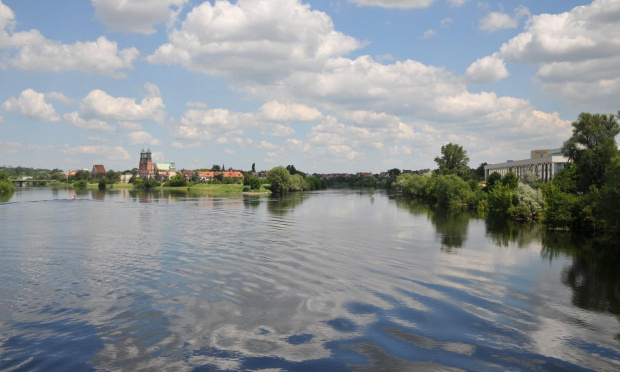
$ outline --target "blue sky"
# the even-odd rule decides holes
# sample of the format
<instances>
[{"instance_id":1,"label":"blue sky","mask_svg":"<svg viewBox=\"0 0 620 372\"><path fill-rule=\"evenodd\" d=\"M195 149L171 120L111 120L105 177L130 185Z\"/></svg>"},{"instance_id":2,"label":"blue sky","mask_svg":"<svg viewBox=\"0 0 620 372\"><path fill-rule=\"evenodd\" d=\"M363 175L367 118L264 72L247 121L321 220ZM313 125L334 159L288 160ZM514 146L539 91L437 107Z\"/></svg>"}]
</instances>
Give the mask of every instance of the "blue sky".
<instances>
[{"instance_id":1,"label":"blue sky","mask_svg":"<svg viewBox=\"0 0 620 372\"><path fill-rule=\"evenodd\" d=\"M505 2L462 0L250 0L205 2L185 0L100 0L84 1L0 0L0 165L77 169L103 163L107 169L122 170L137 167L141 148L151 148L157 161L175 161L178 168L190 169L220 164L248 170L254 162L259 170L291 164L307 172L380 172L391 168L410 169L435 168L434 158L444 143L458 143L469 153L471 166L529 157L530 149L559 147L571 135L571 123L580 112L616 113L620 107L620 0L573 1L563 0Z\"/></svg>"}]
</instances>

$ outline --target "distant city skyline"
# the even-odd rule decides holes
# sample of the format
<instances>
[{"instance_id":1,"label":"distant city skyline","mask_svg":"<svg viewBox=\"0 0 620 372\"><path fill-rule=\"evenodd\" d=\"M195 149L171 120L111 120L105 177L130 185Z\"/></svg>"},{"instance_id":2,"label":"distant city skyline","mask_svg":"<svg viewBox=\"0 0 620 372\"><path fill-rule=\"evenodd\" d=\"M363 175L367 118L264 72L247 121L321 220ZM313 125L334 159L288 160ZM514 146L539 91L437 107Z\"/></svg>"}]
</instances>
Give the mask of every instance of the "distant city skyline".
<instances>
[{"instance_id":1,"label":"distant city skyline","mask_svg":"<svg viewBox=\"0 0 620 372\"><path fill-rule=\"evenodd\" d=\"M358 172L379 173L391 168L412 169L437 168L433 160L447 142L458 143L468 152L472 169L483 162L494 163L528 158L532 149L558 148L571 134L571 124L581 112L616 113L620 108L620 40L609 35L620 35L620 0L568 1L562 0L505 2L462 0L349 0L327 1L272 0L205 1L183 0L98 0L84 1L0 0L0 165L70 170L96 164L119 171L137 167L141 149L151 148L154 162L176 162L177 168L194 169L223 163L235 169L265 169L290 164L307 173Z\"/></svg>"}]
</instances>

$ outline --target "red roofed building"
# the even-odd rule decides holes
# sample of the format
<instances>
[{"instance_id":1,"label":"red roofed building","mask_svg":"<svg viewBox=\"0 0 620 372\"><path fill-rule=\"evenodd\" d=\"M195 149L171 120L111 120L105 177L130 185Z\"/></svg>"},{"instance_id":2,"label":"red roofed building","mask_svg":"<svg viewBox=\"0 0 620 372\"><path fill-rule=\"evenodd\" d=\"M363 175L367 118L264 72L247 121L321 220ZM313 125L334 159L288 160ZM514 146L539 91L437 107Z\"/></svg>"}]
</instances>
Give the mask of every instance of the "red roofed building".
<instances>
[{"instance_id":1,"label":"red roofed building","mask_svg":"<svg viewBox=\"0 0 620 372\"><path fill-rule=\"evenodd\" d=\"M92 178L100 178L105 177L106 173L105 167L102 165L93 165L93 167L91 173Z\"/></svg>"}]
</instances>

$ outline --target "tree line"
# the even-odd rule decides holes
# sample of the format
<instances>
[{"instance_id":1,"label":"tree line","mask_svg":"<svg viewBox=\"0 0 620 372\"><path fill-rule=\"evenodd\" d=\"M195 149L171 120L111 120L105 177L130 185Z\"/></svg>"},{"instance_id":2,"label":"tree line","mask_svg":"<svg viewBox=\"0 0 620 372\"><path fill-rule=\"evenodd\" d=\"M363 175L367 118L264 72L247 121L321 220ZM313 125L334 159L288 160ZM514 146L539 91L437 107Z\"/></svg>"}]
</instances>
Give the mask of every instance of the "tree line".
<instances>
[{"instance_id":1,"label":"tree line","mask_svg":"<svg viewBox=\"0 0 620 372\"><path fill-rule=\"evenodd\" d=\"M468 167L469 157L461 146L451 143L440 148L442 155L435 158L438 168L430 174L403 174L398 176L396 187L408 196L426 201L430 204L442 207L455 205L479 211L494 219L510 219L520 221L541 221L550 228L563 229L586 232L620 232L620 155L615 138L620 132L620 112L616 115L582 113L572 124L572 136L563 143L563 149L570 161L569 165L560 171L552 181L544 184L531 172L519 178L512 171L502 177L496 172L488 176L485 182L478 182L481 168L484 176L484 163L475 170Z\"/></svg>"}]
</instances>

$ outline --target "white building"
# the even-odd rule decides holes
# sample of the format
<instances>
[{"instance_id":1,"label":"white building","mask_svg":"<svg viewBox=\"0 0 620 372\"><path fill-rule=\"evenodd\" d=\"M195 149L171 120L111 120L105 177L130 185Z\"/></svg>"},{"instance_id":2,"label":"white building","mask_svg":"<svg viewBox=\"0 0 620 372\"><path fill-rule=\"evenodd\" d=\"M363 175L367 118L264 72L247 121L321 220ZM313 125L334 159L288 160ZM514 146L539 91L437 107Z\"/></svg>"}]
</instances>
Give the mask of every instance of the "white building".
<instances>
[{"instance_id":1,"label":"white building","mask_svg":"<svg viewBox=\"0 0 620 372\"><path fill-rule=\"evenodd\" d=\"M545 182L552 180L559 171L567 167L569 160L562 151L562 148L554 149L532 150L530 159L520 160L509 160L505 163L489 164L484 167L485 171L485 179L494 172L496 172L503 176L509 172L514 172L520 179L526 173L531 172L538 178Z\"/></svg>"}]
</instances>

